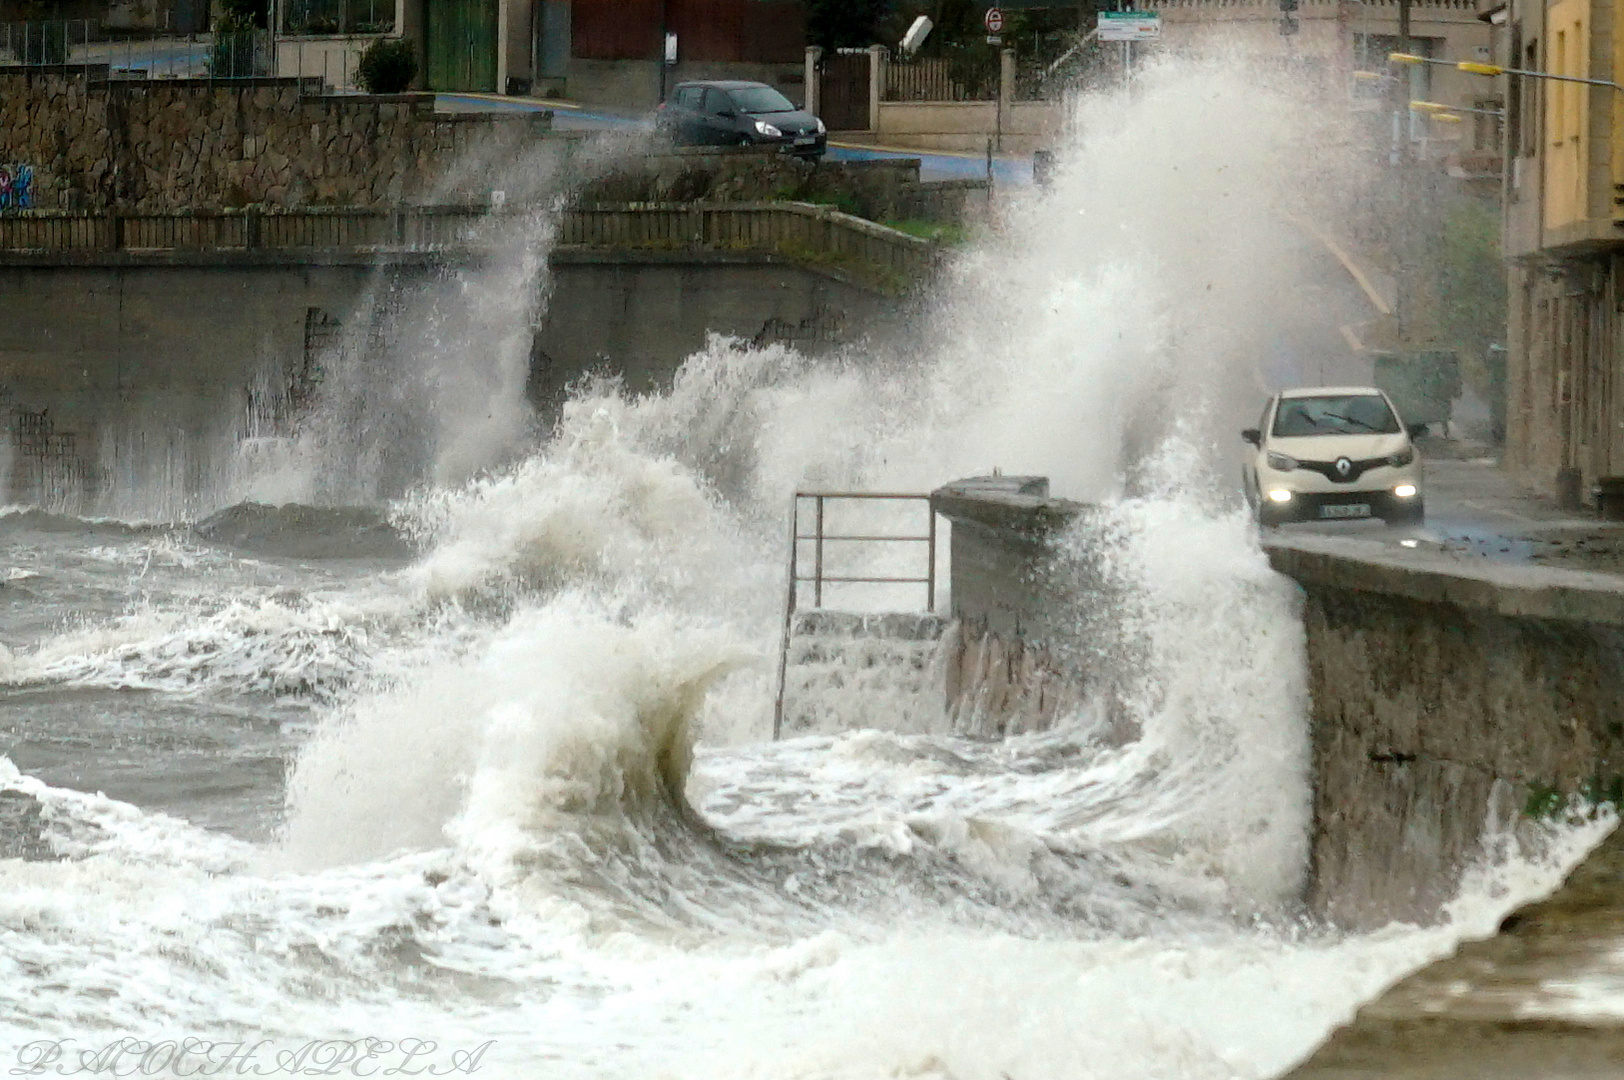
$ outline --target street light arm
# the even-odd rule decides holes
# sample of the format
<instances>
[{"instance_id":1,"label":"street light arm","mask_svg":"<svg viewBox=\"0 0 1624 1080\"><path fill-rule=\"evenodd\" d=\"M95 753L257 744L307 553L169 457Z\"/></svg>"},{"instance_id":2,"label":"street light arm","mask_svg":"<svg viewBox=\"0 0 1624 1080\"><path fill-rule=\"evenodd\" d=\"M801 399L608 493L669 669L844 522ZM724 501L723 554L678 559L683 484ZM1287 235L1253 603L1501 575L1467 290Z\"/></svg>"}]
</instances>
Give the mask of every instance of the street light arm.
<instances>
[{"instance_id":1,"label":"street light arm","mask_svg":"<svg viewBox=\"0 0 1624 1080\"><path fill-rule=\"evenodd\" d=\"M1477 68L1489 68L1493 67L1492 71L1473 71L1479 74L1512 75L1605 87L1624 93L1624 85L1607 80L1584 78L1513 68L1500 68L1489 65L1473 65ZM1464 64L1458 65L1463 70L1472 70Z\"/></svg>"},{"instance_id":2,"label":"street light arm","mask_svg":"<svg viewBox=\"0 0 1624 1080\"><path fill-rule=\"evenodd\" d=\"M1471 108L1460 106L1452 106L1437 102L1413 100L1409 102L1410 108L1415 111L1434 114L1443 113L1469 113L1498 116L1503 115L1503 110L1479 108Z\"/></svg>"},{"instance_id":3,"label":"street light arm","mask_svg":"<svg viewBox=\"0 0 1624 1080\"><path fill-rule=\"evenodd\" d=\"M1430 64L1451 67L1467 73L1489 76L1511 75L1605 87L1624 93L1624 85L1608 80L1584 78L1530 70L1504 67L1471 61L1451 61L1398 52L1392 52L1388 58L1390 63L1415 65Z\"/></svg>"}]
</instances>

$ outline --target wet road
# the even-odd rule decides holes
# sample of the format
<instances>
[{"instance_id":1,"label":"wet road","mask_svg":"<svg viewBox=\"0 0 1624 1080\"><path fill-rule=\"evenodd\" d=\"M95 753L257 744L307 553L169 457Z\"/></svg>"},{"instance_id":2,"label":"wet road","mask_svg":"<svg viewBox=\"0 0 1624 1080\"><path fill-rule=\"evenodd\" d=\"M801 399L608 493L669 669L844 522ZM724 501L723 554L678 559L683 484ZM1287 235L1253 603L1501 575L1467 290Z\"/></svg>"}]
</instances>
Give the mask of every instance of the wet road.
<instances>
[{"instance_id":1,"label":"wet road","mask_svg":"<svg viewBox=\"0 0 1624 1080\"><path fill-rule=\"evenodd\" d=\"M437 98L437 109L448 112L535 111L553 110L555 129L566 131L650 130L653 122L647 113L630 113L598 106L581 108L568 103L484 95L440 94ZM979 179L988 176L989 164L984 154L934 153L902 148L859 145L835 141L830 144L827 158L833 161L891 160L916 158L921 161L921 177L926 180ZM995 183L1030 185L1032 177L1030 158L995 155L990 166Z\"/></svg>"}]
</instances>

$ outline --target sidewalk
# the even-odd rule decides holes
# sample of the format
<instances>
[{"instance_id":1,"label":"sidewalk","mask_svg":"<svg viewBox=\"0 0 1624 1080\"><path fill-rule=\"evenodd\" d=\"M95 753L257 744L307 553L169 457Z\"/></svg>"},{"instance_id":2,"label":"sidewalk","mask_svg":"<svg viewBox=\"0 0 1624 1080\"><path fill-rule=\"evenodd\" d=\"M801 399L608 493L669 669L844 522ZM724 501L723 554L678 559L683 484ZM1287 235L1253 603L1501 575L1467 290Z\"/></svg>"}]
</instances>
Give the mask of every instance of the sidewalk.
<instances>
[{"instance_id":1,"label":"sidewalk","mask_svg":"<svg viewBox=\"0 0 1624 1080\"><path fill-rule=\"evenodd\" d=\"M1565 511L1551 499L1521 490L1499 469L1494 458L1462 456L1482 447L1440 441L1422 447L1427 520L1416 528L1390 528L1378 522L1325 525L1318 523L1282 527L1276 534L1283 539L1312 534L1338 537L1386 557L1413 558L1430 561L1441 555L1450 561L1547 567L1624 576L1624 522L1603 521L1592 511Z\"/></svg>"}]
</instances>

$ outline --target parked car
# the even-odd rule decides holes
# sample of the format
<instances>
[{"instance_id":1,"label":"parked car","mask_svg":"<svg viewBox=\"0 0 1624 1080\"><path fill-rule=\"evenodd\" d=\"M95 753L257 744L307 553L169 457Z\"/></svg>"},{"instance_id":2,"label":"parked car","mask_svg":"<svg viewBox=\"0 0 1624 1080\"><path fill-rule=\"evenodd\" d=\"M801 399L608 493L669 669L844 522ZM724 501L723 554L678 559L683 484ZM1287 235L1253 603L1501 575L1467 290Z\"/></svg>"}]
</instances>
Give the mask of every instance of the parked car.
<instances>
[{"instance_id":1,"label":"parked car","mask_svg":"<svg viewBox=\"0 0 1624 1080\"><path fill-rule=\"evenodd\" d=\"M814 159L822 156L827 148L827 128L819 118L795 106L788 98L770 86L758 82L736 81L697 81L678 84L667 101L656 111L656 126L678 145L775 145L797 155Z\"/></svg>"},{"instance_id":2,"label":"parked car","mask_svg":"<svg viewBox=\"0 0 1624 1080\"><path fill-rule=\"evenodd\" d=\"M1389 524L1417 524L1425 517L1421 465L1412 439L1389 398L1376 388L1313 387L1286 391L1271 398L1264 408L1259 427L1244 430L1241 437L1254 448L1242 468L1245 494L1260 524L1269 527L1292 521L1382 518Z\"/></svg>"}]
</instances>

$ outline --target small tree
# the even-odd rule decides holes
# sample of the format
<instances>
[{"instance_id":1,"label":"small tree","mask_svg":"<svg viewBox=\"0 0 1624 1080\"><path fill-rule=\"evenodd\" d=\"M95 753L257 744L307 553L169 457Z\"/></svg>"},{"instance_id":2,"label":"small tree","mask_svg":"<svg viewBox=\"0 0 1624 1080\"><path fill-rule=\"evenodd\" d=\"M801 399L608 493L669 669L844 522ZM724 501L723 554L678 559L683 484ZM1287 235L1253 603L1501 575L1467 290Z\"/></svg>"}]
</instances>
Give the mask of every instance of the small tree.
<instances>
[{"instance_id":1,"label":"small tree","mask_svg":"<svg viewBox=\"0 0 1624 1080\"><path fill-rule=\"evenodd\" d=\"M226 0L219 18L215 20L213 39L208 65L211 76L218 78L245 78L259 74L256 62L257 41L255 31L264 27L266 18L266 5L263 0Z\"/></svg>"},{"instance_id":2,"label":"small tree","mask_svg":"<svg viewBox=\"0 0 1624 1080\"><path fill-rule=\"evenodd\" d=\"M891 0L807 0L807 35L809 43L831 51L843 47L866 47L881 41L881 23L892 8Z\"/></svg>"},{"instance_id":3,"label":"small tree","mask_svg":"<svg viewBox=\"0 0 1624 1080\"><path fill-rule=\"evenodd\" d=\"M394 94L406 91L416 76L418 69L415 47L409 39L379 38L362 53L357 70L357 78L362 88L371 94Z\"/></svg>"}]
</instances>

